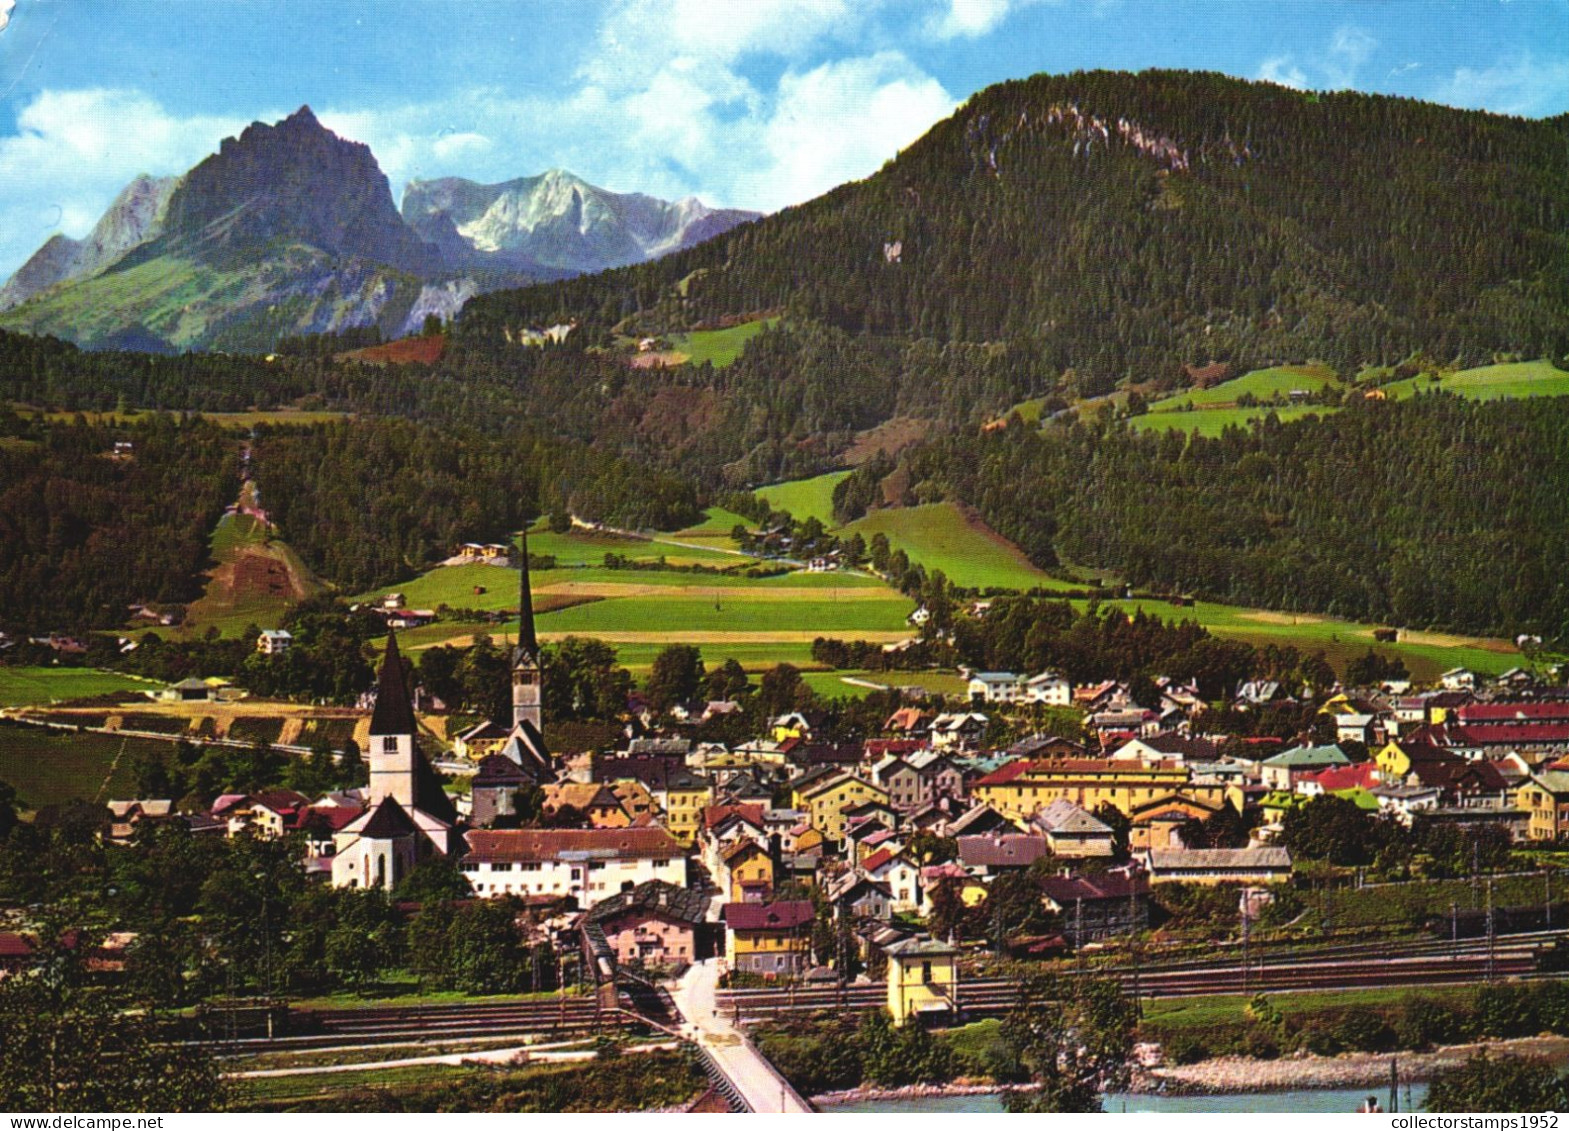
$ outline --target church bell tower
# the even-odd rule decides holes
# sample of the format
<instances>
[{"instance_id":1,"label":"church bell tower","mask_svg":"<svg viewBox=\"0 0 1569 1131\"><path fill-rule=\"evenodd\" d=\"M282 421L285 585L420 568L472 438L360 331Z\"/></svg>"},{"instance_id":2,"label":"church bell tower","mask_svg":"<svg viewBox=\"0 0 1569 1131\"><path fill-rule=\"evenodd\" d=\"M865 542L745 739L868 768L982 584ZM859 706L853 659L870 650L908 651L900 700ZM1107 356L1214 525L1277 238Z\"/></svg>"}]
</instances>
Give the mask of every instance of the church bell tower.
<instances>
[{"instance_id":1,"label":"church bell tower","mask_svg":"<svg viewBox=\"0 0 1569 1131\"><path fill-rule=\"evenodd\" d=\"M512 658L512 696L514 729L528 723L538 735L542 730L542 688L538 646L535 629L531 596L526 526L520 538L520 623L517 643Z\"/></svg>"}]
</instances>

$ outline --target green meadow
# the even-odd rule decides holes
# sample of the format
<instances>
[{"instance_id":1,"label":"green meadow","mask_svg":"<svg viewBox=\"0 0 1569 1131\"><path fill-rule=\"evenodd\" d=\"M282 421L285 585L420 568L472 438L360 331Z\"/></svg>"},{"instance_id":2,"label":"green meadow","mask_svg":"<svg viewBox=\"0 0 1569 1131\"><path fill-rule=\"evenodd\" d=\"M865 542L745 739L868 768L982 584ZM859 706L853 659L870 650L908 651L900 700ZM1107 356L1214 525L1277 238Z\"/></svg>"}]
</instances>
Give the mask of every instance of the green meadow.
<instances>
[{"instance_id":1,"label":"green meadow","mask_svg":"<svg viewBox=\"0 0 1569 1131\"><path fill-rule=\"evenodd\" d=\"M1324 416L1339 411L1337 407L1316 405L1289 405L1283 406L1233 407L1153 412L1131 418L1128 423L1137 431L1180 431L1187 435L1194 432L1206 437L1219 437L1228 426L1246 428L1254 421L1263 419L1272 414L1283 422L1298 420L1310 415Z\"/></svg>"},{"instance_id":2,"label":"green meadow","mask_svg":"<svg viewBox=\"0 0 1569 1131\"><path fill-rule=\"evenodd\" d=\"M1569 372L1557 369L1544 359L1530 362L1503 363L1444 374L1435 382L1426 375L1390 383L1381 387L1387 397L1398 399L1433 391L1440 390L1471 399L1480 400L1569 395Z\"/></svg>"},{"instance_id":3,"label":"green meadow","mask_svg":"<svg viewBox=\"0 0 1569 1131\"><path fill-rule=\"evenodd\" d=\"M1323 365L1292 365L1255 370L1228 381L1203 389L1188 390L1151 404L1149 411L1154 413L1235 406L1237 399L1244 394L1250 394L1261 400L1268 400L1278 396L1285 399L1294 390L1317 392L1325 387L1341 385L1332 369Z\"/></svg>"},{"instance_id":4,"label":"green meadow","mask_svg":"<svg viewBox=\"0 0 1569 1131\"><path fill-rule=\"evenodd\" d=\"M991 531L977 519L969 519L956 505L944 502L908 508L876 509L839 532L846 537L859 533L869 543L878 532L886 535L892 548L904 550L911 559L930 570L939 569L955 584L966 587L1027 590L1032 588L1061 589L1073 588L1068 583L1052 578L1028 561L1019 549Z\"/></svg>"},{"instance_id":5,"label":"green meadow","mask_svg":"<svg viewBox=\"0 0 1569 1131\"><path fill-rule=\"evenodd\" d=\"M162 687L159 683L90 668L48 667L0 667L0 708L45 704L118 692L137 692Z\"/></svg>"},{"instance_id":6,"label":"green meadow","mask_svg":"<svg viewBox=\"0 0 1569 1131\"><path fill-rule=\"evenodd\" d=\"M671 335L672 346L693 364L708 363L718 367L727 366L735 361L749 340L778 323L779 319L771 318L748 322L724 329Z\"/></svg>"},{"instance_id":7,"label":"green meadow","mask_svg":"<svg viewBox=\"0 0 1569 1131\"><path fill-rule=\"evenodd\" d=\"M794 480L761 488L754 492L773 508L787 511L799 522L815 517L826 527L834 526L832 494L835 487L852 473L848 470L841 470L806 479Z\"/></svg>"},{"instance_id":8,"label":"green meadow","mask_svg":"<svg viewBox=\"0 0 1569 1131\"><path fill-rule=\"evenodd\" d=\"M167 753L170 744L156 739L123 738L111 735L50 730L18 724L0 726L0 778L13 786L29 810L78 799L90 801L133 796L134 782L131 768L138 753L144 751Z\"/></svg>"},{"instance_id":9,"label":"green meadow","mask_svg":"<svg viewBox=\"0 0 1569 1131\"><path fill-rule=\"evenodd\" d=\"M1141 599L1105 601L1102 605L1117 605L1131 612L1141 607L1146 613L1170 620L1192 620L1219 636L1243 640L1256 645L1294 646L1307 652L1322 650L1337 669L1370 649L1400 657L1417 680L1430 680L1451 667L1465 667L1484 674L1497 674L1520 662L1519 652L1504 642L1434 633L1402 631L1396 643L1377 643L1373 638L1374 626L1313 614L1297 614L1248 609L1200 601L1187 608L1159 600Z\"/></svg>"}]
</instances>

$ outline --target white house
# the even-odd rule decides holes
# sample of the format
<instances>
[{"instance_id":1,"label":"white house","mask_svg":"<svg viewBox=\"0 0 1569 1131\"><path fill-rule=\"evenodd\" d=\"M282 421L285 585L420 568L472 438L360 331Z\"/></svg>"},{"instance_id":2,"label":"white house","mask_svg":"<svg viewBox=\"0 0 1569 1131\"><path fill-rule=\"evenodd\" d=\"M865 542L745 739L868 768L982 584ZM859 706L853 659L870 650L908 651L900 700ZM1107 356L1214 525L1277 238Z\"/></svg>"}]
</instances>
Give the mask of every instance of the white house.
<instances>
[{"instance_id":1,"label":"white house","mask_svg":"<svg viewBox=\"0 0 1569 1131\"><path fill-rule=\"evenodd\" d=\"M1476 673L1464 668L1454 668L1443 673L1439 678L1440 685L1446 690L1453 691L1470 691L1475 689L1477 681Z\"/></svg>"},{"instance_id":2,"label":"white house","mask_svg":"<svg viewBox=\"0 0 1569 1131\"><path fill-rule=\"evenodd\" d=\"M687 881L687 858L681 845L662 827L607 829L548 829L472 830L467 835L469 851L459 866L475 893L481 897L546 895L574 898L582 908L651 880L660 880L685 888Z\"/></svg>"},{"instance_id":3,"label":"white house","mask_svg":"<svg viewBox=\"0 0 1569 1131\"><path fill-rule=\"evenodd\" d=\"M263 630L259 635L257 642L257 651L266 655L277 655L286 652L292 644L292 635L286 630Z\"/></svg>"},{"instance_id":4,"label":"white house","mask_svg":"<svg viewBox=\"0 0 1569 1131\"><path fill-rule=\"evenodd\" d=\"M969 696L973 699L980 699L986 702L1016 702L1023 698L1025 685L1021 677L1014 672L978 672L971 675L967 687Z\"/></svg>"},{"instance_id":5,"label":"white house","mask_svg":"<svg viewBox=\"0 0 1569 1131\"><path fill-rule=\"evenodd\" d=\"M1024 681L1024 699L1029 702L1066 707L1072 705L1072 687L1069 681L1057 673L1045 671Z\"/></svg>"}]
</instances>

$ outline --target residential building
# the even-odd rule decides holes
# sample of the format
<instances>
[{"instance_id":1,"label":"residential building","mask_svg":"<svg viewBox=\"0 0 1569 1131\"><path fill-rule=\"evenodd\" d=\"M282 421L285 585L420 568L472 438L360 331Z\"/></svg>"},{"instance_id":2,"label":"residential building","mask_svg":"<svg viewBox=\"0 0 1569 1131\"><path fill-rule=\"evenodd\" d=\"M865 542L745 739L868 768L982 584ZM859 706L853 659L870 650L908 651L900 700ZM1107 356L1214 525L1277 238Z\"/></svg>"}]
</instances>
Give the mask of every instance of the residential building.
<instances>
[{"instance_id":1,"label":"residential building","mask_svg":"<svg viewBox=\"0 0 1569 1131\"><path fill-rule=\"evenodd\" d=\"M991 703L1011 703L1021 701L1025 695L1025 683L1022 677L1012 672L997 671L993 672L978 672L971 675L966 686L971 699Z\"/></svg>"},{"instance_id":2,"label":"residential building","mask_svg":"<svg viewBox=\"0 0 1569 1131\"><path fill-rule=\"evenodd\" d=\"M692 962L704 956L700 952L701 932L709 902L706 894L660 880L651 880L597 902L585 916L584 929L599 932L620 963L645 968L669 967Z\"/></svg>"},{"instance_id":3,"label":"residential building","mask_svg":"<svg viewBox=\"0 0 1569 1131\"><path fill-rule=\"evenodd\" d=\"M798 786L792 794L792 807L806 813L808 822L828 840L837 843L843 840L847 819L847 811L860 804L870 801L886 806L888 802L888 795L886 790L851 773L841 771L832 773L808 786L804 793Z\"/></svg>"},{"instance_id":4,"label":"residential building","mask_svg":"<svg viewBox=\"0 0 1569 1131\"><path fill-rule=\"evenodd\" d=\"M971 797L1022 826L1039 809L1061 798L1092 812L1107 803L1128 815L1139 805L1169 794L1179 794L1214 807L1225 801L1225 787L1218 782L1195 781L1187 767L1172 763L1149 763L1080 758L1049 760L1018 759L977 780L971 787Z\"/></svg>"},{"instance_id":5,"label":"residential building","mask_svg":"<svg viewBox=\"0 0 1569 1131\"><path fill-rule=\"evenodd\" d=\"M1293 870L1290 854L1285 847L1271 845L1256 848L1216 849L1151 850L1148 854L1151 883L1181 882L1208 885L1223 883L1264 884L1288 881Z\"/></svg>"},{"instance_id":6,"label":"residential building","mask_svg":"<svg viewBox=\"0 0 1569 1131\"><path fill-rule=\"evenodd\" d=\"M288 651L293 641L292 634L286 630L262 630L257 639L257 651L261 654L270 656L283 654Z\"/></svg>"},{"instance_id":7,"label":"residential building","mask_svg":"<svg viewBox=\"0 0 1569 1131\"><path fill-rule=\"evenodd\" d=\"M1041 858L1050 855L1044 836L1022 833L956 837L958 861L970 874L981 877L991 877L1007 872L1024 871Z\"/></svg>"},{"instance_id":8,"label":"residential building","mask_svg":"<svg viewBox=\"0 0 1569 1131\"><path fill-rule=\"evenodd\" d=\"M1076 948L1086 943L1145 930L1149 925L1149 878L1138 870L1120 869L1095 876L1065 875L1044 876L1038 882L1045 907L1059 916L1064 937Z\"/></svg>"},{"instance_id":9,"label":"residential building","mask_svg":"<svg viewBox=\"0 0 1569 1131\"><path fill-rule=\"evenodd\" d=\"M575 899L581 907L655 879L683 887L687 881L687 862L684 849L666 830L655 827L575 830L559 829L474 830L468 833L469 852L460 863L460 870L479 897L507 895L550 895Z\"/></svg>"},{"instance_id":10,"label":"residential building","mask_svg":"<svg viewBox=\"0 0 1569 1131\"><path fill-rule=\"evenodd\" d=\"M959 949L955 946L927 937L902 939L883 948L887 959L887 1006L896 1026L935 1017L955 1018L960 1008L957 1001Z\"/></svg>"},{"instance_id":11,"label":"residential building","mask_svg":"<svg viewBox=\"0 0 1569 1131\"><path fill-rule=\"evenodd\" d=\"M1114 852L1114 834L1112 828L1070 800L1058 799L1036 812L1030 823L1043 835L1052 855L1065 858L1110 857Z\"/></svg>"},{"instance_id":12,"label":"residential building","mask_svg":"<svg viewBox=\"0 0 1569 1131\"><path fill-rule=\"evenodd\" d=\"M811 900L791 900L760 904L727 903L720 914L726 926L726 957L733 969L759 974L796 975L804 972L810 961L811 939L815 908Z\"/></svg>"}]
</instances>

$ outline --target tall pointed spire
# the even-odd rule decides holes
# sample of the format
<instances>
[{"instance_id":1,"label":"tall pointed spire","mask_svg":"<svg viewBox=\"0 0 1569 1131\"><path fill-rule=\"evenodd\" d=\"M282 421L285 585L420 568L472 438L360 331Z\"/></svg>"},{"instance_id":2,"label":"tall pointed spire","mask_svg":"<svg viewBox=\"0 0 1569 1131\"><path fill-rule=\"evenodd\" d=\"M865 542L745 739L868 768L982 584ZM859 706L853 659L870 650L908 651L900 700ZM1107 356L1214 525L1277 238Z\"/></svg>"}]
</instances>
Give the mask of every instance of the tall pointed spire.
<instances>
[{"instance_id":1,"label":"tall pointed spire","mask_svg":"<svg viewBox=\"0 0 1569 1131\"><path fill-rule=\"evenodd\" d=\"M520 536L520 621L517 647L514 656L514 667L523 660L537 661L538 649L531 595L527 538L527 528L525 524Z\"/></svg>"},{"instance_id":2,"label":"tall pointed spire","mask_svg":"<svg viewBox=\"0 0 1569 1131\"><path fill-rule=\"evenodd\" d=\"M374 735L413 735L416 729L412 705L409 698L403 667L394 632L389 627L387 644L379 674L376 697L369 734Z\"/></svg>"}]
</instances>

